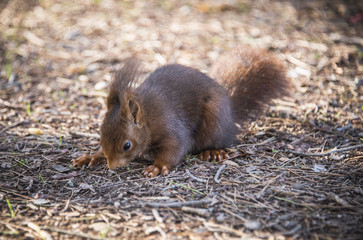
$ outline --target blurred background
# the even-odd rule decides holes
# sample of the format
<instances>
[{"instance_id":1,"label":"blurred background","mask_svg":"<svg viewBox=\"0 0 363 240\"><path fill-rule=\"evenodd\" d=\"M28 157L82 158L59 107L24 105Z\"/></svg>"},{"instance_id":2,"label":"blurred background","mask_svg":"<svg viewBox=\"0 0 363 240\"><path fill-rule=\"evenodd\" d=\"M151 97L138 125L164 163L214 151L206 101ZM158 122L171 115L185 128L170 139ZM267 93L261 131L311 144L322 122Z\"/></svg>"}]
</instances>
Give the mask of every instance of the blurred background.
<instances>
[{"instance_id":1,"label":"blurred background","mask_svg":"<svg viewBox=\"0 0 363 240\"><path fill-rule=\"evenodd\" d=\"M360 113L362 84L363 28L363 1L322 1L270 1L266 0L190 1L173 1L155 0L151 1L87 0L81 2L48 0L3 0L0 4L0 104L7 107L1 110L3 127L15 121L25 120L27 115L20 114L18 110L28 110L32 112L32 117L58 124L57 128L74 128L66 123L85 123L86 130L97 131L101 116L104 111L104 98L107 93L107 86L112 78L112 74L119 66L123 58L134 56L143 61L145 73L149 73L158 66L168 63L179 63L198 68L207 73L210 68L223 51L240 46L266 48L274 52L287 65L289 77L293 79L296 85L295 103L303 108L296 112L312 112L316 107L313 103L351 108L349 119L355 119ZM68 116L66 120L60 120L54 115Z\"/></svg>"}]
</instances>

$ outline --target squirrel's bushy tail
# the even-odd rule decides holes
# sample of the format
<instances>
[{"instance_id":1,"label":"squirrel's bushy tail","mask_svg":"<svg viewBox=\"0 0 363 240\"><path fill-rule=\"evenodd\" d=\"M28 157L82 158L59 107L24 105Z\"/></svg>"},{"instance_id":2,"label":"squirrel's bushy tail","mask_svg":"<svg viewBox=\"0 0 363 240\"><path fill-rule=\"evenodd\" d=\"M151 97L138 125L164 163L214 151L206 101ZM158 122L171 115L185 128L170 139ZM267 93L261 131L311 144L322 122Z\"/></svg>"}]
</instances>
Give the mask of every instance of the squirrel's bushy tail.
<instances>
[{"instance_id":1,"label":"squirrel's bushy tail","mask_svg":"<svg viewBox=\"0 0 363 240\"><path fill-rule=\"evenodd\" d=\"M232 108L236 122L242 124L246 121L258 117L272 100L287 95L291 84L285 74L285 69L282 63L266 51L254 49L236 49L221 57L215 66L212 71L212 75L227 91L231 98Z\"/></svg>"}]
</instances>

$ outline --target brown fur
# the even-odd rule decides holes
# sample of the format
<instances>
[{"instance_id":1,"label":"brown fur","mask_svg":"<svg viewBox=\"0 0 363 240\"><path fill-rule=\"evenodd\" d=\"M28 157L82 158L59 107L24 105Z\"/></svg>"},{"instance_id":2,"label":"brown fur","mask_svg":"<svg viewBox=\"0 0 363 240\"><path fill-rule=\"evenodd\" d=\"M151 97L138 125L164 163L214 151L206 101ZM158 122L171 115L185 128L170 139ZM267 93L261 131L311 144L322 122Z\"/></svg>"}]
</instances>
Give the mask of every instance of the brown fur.
<instances>
[{"instance_id":1,"label":"brown fur","mask_svg":"<svg viewBox=\"0 0 363 240\"><path fill-rule=\"evenodd\" d=\"M232 51L221 57L212 70L212 76L224 86L231 98L232 105L235 121L242 124L259 116L272 100L287 95L290 88L290 83L285 74L285 67L275 57L263 50L251 49L243 48Z\"/></svg>"},{"instance_id":2,"label":"brown fur","mask_svg":"<svg viewBox=\"0 0 363 240\"><path fill-rule=\"evenodd\" d=\"M145 175L154 176L160 173L166 174L181 161L187 153L198 153L208 150L222 149L232 144L238 131L235 123L243 123L247 120L258 115L272 99L285 95L289 84L284 74L284 70L281 63L265 52L259 51L236 50L221 60L214 74L223 87L211 78L197 70L177 64L164 66L157 69L135 90L131 87L137 75L139 65L134 60L130 60L121 68L111 86L107 102L107 112L101 128L101 145L109 167L113 169L124 165L141 153L150 153L154 158L154 165L145 170ZM126 151L123 149L127 141L131 142L131 148Z\"/></svg>"}]
</instances>

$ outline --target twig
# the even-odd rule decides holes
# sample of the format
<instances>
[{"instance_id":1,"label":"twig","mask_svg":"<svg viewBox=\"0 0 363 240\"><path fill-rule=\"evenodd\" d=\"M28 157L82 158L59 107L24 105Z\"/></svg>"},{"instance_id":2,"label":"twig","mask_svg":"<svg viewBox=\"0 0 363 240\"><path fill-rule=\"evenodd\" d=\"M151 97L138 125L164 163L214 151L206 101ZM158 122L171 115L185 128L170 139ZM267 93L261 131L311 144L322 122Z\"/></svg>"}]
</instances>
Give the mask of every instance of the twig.
<instances>
[{"instance_id":1,"label":"twig","mask_svg":"<svg viewBox=\"0 0 363 240\"><path fill-rule=\"evenodd\" d=\"M348 125L341 127L340 127L336 129L338 132L342 132L352 127L352 123L349 123Z\"/></svg>"},{"instance_id":2,"label":"twig","mask_svg":"<svg viewBox=\"0 0 363 240\"><path fill-rule=\"evenodd\" d=\"M160 233L161 237L161 239L166 239L166 234L164 230L159 226L154 226L156 227L149 227L144 230L145 234L148 235L152 234L152 233L156 232Z\"/></svg>"},{"instance_id":3,"label":"twig","mask_svg":"<svg viewBox=\"0 0 363 240\"><path fill-rule=\"evenodd\" d=\"M11 189L4 188L0 187L0 191L2 191L8 194L9 193L17 196L22 197L29 200L34 200L34 198L29 197L25 195L20 194Z\"/></svg>"},{"instance_id":4,"label":"twig","mask_svg":"<svg viewBox=\"0 0 363 240\"><path fill-rule=\"evenodd\" d=\"M73 189L71 195L69 199L67 199L65 206L63 210L61 210L61 212L65 212L68 208L70 203L71 198L72 199L74 193Z\"/></svg>"},{"instance_id":5,"label":"twig","mask_svg":"<svg viewBox=\"0 0 363 240\"><path fill-rule=\"evenodd\" d=\"M307 178L304 176L300 175L297 173L287 168L286 169L286 170L298 176L299 177L300 177L306 180L314 183L317 184L317 182L308 178Z\"/></svg>"},{"instance_id":6,"label":"twig","mask_svg":"<svg viewBox=\"0 0 363 240\"><path fill-rule=\"evenodd\" d=\"M77 232L65 230L57 228L49 227L45 226L47 227L39 227L43 230L45 230L57 232L68 235L84 238L93 239L98 240L105 239L105 238L87 234Z\"/></svg>"},{"instance_id":7,"label":"twig","mask_svg":"<svg viewBox=\"0 0 363 240\"><path fill-rule=\"evenodd\" d=\"M355 44L363 46L363 38L357 37L351 37L343 36L337 33L333 33L329 35L330 39L337 42L341 42L349 44Z\"/></svg>"},{"instance_id":8,"label":"twig","mask_svg":"<svg viewBox=\"0 0 363 240\"><path fill-rule=\"evenodd\" d=\"M185 206L184 206L180 209L184 212L187 212L196 214L201 216L208 217L210 216L210 211L208 209L196 208L189 207Z\"/></svg>"},{"instance_id":9,"label":"twig","mask_svg":"<svg viewBox=\"0 0 363 240\"><path fill-rule=\"evenodd\" d=\"M214 180L216 183L220 183L220 179L219 178L223 170L225 169L226 165L222 165L218 170L214 178Z\"/></svg>"},{"instance_id":10,"label":"twig","mask_svg":"<svg viewBox=\"0 0 363 240\"><path fill-rule=\"evenodd\" d=\"M192 191L202 195L206 195L204 193L197 190L193 188L186 186L186 185L171 181L168 181L173 184L184 188Z\"/></svg>"},{"instance_id":11,"label":"twig","mask_svg":"<svg viewBox=\"0 0 363 240\"><path fill-rule=\"evenodd\" d=\"M222 207L222 210L231 215L239 219L244 222L247 222L247 219L242 217L243 216L237 215L239 214L233 213L233 212L229 210L224 207Z\"/></svg>"},{"instance_id":12,"label":"twig","mask_svg":"<svg viewBox=\"0 0 363 240\"><path fill-rule=\"evenodd\" d=\"M213 201L210 199L204 199L202 200L190 201L182 202L178 202L160 203L146 203L147 206L152 207L158 208L161 207L178 208L180 208L184 206L198 206L211 203Z\"/></svg>"},{"instance_id":13,"label":"twig","mask_svg":"<svg viewBox=\"0 0 363 240\"><path fill-rule=\"evenodd\" d=\"M152 209L152 212L156 221L160 223L164 222L163 221L163 218L162 218L157 210L158 209Z\"/></svg>"},{"instance_id":14,"label":"twig","mask_svg":"<svg viewBox=\"0 0 363 240\"><path fill-rule=\"evenodd\" d=\"M70 133L72 136L73 137L84 137L91 138L95 138L99 139L100 137L100 135L98 134L85 133L81 132L72 132L74 131L70 132Z\"/></svg>"},{"instance_id":15,"label":"twig","mask_svg":"<svg viewBox=\"0 0 363 240\"><path fill-rule=\"evenodd\" d=\"M304 69L310 69L310 65L297 59L292 56L293 55L288 54L286 57L286 60L295 65Z\"/></svg>"},{"instance_id":16,"label":"twig","mask_svg":"<svg viewBox=\"0 0 363 240\"><path fill-rule=\"evenodd\" d=\"M9 108L22 110L25 108L22 106L15 106L13 105L9 102L2 99L0 99L0 104L5 106Z\"/></svg>"},{"instance_id":17,"label":"twig","mask_svg":"<svg viewBox=\"0 0 363 240\"><path fill-rule=\"evenodd\" d=\"M292 229L288 231L283 232L283 235L289 236L293 235L297 233L301 230L302 227L301 224L296 225L293 229Z\"/></svg>"},{"instance_id":18,"label":"twig","mask_svg":"<svg viewBox=\"0 0 363 240\"><path fill-rule=\"evenodd\" d=\"M338 203L345 207L354 207L345 200L339 196L335 194L333 192L328 195L332 198Z\"/></svg>"},{"instance_id":19,"label":"twig","mask_svg":"<svg viewBox=\"0 0 363 240\"><path fill-rule=\"evenodd\" d=\"M277 138L276 137L272 137L267 139L266 140L259 143L253 144L242 144L237 146L237 148L247 146L255 146L264 145L273 141Z\"/></svg>"},{"instance_id":20,"label":"twig","mask_svg":"<svg viewBox=\"0 0 363 240\"><path fill-rule=\"evenodd\" d=\"M260 192L256 194L256 198L259 199L261 198L264 192L271 183L277 179L281 177L281 174L277 176L272 179L269 180L264 187Z\"/></svg>"},{"instance_id":21,"label":"twig","mask_svg":"<svg viewBox=\"0 0 363 240\"><path fill-rule=\"evenodd\" d=\"M293 204L300 206L306 207L308 209L312 211L313 209L309 206L305 205L307 204L299 203L297 202L286 198L274 196L274 198L278 199L279 200L287 202Z\"/></svg>"},{"instance_id":22,"label":"twig","mask_svg":"<svg viewBox=\"0 0 363 240\"><path fill-rule=\"evenodd\" d=\"M1 130L0 133L1 134L14 127L19 126L17 125L27 124L31 121L28 120L23 120L8 126Z\"/></svg>"},{"instance_id":23,"label":"twig","mask_svg":"<svg viewBox=\"0 0 363 240\"><path fill-rule=\"evenodd\" d=\"M194 176L194 174L193 176L187 168L186 171L187 174L190 178L199 182L205 183L208 181L206 179L202 179Z\"/></svg>"},{"instance_id":24,"label":"twig","mask_svg":"<svg viewBox=\"0 0 363 240\"><path fill-rule=\"evenodd\" d=\"M234 228L222 225L217 224L212 222L208 222L204 221L203 223L205 227L206 227L208 231L213 232L223 232L235 235L240 237L243 236L250 236L240 231L234 229Z\"/></svg>"},{"instance_id":25,"label":"twig","mask_svg":"<svg viewBox=\"0 0 363 240\"><path fill-rule=\"evenodd\" d=\"M30 167L24 163L16 159L12 159L14 160L20 164L22 166L26 167L26 168L30 169Z\"/></svg>"},{"instance_id":26,"label":"twig","mask_svg":"<svg viewBox=\"0 0 363 240\"><path fill-rule=\"evenodd\" d=\"M307 153L290 150L278 150L281 152L291 153L296 155L305 156L325 156L329 155L333 153L337 153L347 151L363 148L363 144L359 145L357 145L344 148L339 149L335 148L333 150L321 153Z\"/></svg>"},{"instance_id":27,"label":"twig","mask_svg":"<svg viewBox=\"0 0 363 240\"><path fill-rule=\"evenodd\" d=\"M14 229L19 229L25 232L28 232L29 231L28 228L24 227L19 224L14 224L9 222L5 222L4 225L12 231L15 232L17 231Z\"/></svg>"}]
</instances>

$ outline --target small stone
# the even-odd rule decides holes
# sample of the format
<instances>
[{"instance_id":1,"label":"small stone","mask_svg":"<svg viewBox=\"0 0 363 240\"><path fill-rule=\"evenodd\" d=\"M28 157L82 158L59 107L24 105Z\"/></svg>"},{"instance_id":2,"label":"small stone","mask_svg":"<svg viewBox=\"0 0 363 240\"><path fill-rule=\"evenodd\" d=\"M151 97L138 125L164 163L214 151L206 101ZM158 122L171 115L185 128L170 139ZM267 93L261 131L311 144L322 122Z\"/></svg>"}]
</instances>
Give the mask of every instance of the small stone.
<instances>
[{"instance_id":1,"label":"small stone","mask_svg":"<svg viewBox=\"0 0 363 240\"><path fill-rule=\"evenodd\" d=\"M4 162L1 164L1 168L11 168L11 163L9 162Z\"/></svg>"},{"instance_id":2,"label":"small stone","mask_svg":"<svg viewBox=\"0 0 363 240\"><path fill-rule=\"evenodd\" d=\"M326 172L327 170L324 165L314 164L314 166L312 170L315 172Z\"/></svg>"},{"instance_id":3,"label":"small stone","mask_svg":"<svg viewBox=\"0 0 363 240\"><path fill-rule=\"evenodd\" d=\"M87 75L81 75L78 77L79 81L84 82L88 82L89 79Z\"/></svg>"},{"instance_id":4,"label":"small stone","mask_svg":"<svg viewBox=\"0 0 363 240\"><path fill-rule=\"evenodd\" d=\"M251 230L257 230L261 228L261 224L259 220L248 220L250 221L246 221L244 224L245 227Z\"/></svg>"},{"instance_id":5,"label":"small stone","mask_svg":"<svg viewBox=\"0 0 363 240\"><path fill-rule=\"evenodd\" d=\"M222 213L220 214L216 217L216 221L219 222L224 222L225 220L225 215Z\"/></svg>"},{"instance_id":6,"label":"small stone","mask_svg":"<svg viewBox=\"0 0 363 240\"><path fill-rule=\"evenodd\" d=\"M300 190L304 189L304 185L302 184L297 183L293 185L293 188L299 190Z\"/></svg>"},{"instance_id":7,"label":"small stone","mask_svg":"<svg viewBox=\"0 0 363 240\"><path fill-rule=\"evenodd\" d=\"M72 181L70 180L69 179L67 183L70 187L74 187L74 185Z\"/></svg>"},{"instance_id":8,"label":"small stone","mask_svg":"<svg viewBox=\"0 0 363 240\"><path fill-rule=\"evenodd\" d=\"M102 90L106 88L107 87L107 83L103 81L101 81L94 85L95 90Z\"/></svg>"}]
</instances>

